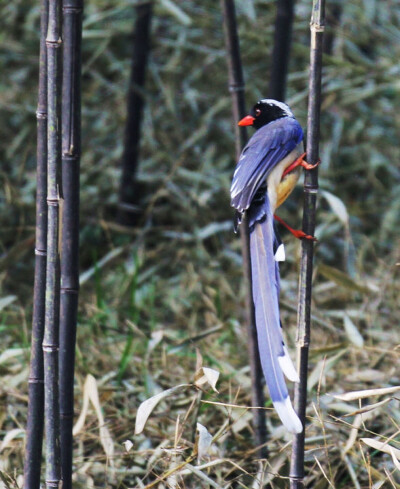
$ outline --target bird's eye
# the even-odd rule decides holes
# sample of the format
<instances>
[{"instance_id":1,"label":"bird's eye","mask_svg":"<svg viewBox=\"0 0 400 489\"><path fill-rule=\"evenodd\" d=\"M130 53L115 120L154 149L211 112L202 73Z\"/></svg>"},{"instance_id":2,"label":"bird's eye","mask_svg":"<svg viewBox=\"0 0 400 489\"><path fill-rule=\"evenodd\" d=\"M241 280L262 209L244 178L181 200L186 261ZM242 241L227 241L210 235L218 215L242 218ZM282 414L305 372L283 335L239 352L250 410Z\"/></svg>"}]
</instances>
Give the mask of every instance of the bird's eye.
<instances>
[{"instance_id":1,"label":"bird's eye","mask_svg":"<svg viewBox=\"0 0 400 489\"><path fill-rule=\"evenodd\" d=\"M258 108L256 109L255 110L255 116L257 117L261 114L261 110Z\"/></svg>"}]
</instances>

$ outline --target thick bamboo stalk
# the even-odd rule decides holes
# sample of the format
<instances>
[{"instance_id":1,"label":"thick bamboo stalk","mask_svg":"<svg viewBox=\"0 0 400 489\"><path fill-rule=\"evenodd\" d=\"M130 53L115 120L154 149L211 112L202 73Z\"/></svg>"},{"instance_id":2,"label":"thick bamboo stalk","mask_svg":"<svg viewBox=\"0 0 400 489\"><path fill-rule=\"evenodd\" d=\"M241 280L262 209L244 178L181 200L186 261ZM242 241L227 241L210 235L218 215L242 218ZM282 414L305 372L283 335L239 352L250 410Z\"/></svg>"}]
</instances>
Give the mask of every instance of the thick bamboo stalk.
<instances>
[{"instance_id":1,"label":"thick bamboo stalk","mask_svg":"<svg viewBox=\"0 0 400 489\"><path fill-rule=\"evenodd\" d=\"M277 0L277 10L274 33L274 42L271 63L269 90L269 97L281 101L285 101L286 83L289 59L294 9L295 0Z\"/></svg>"},{"instance_id":2,"label":"thick bamboo stalk","mask_svg":"<svg viewBox=\"0 0 400 489\"><path fill-rule=\"evenodd\" d=\"M36 113L37 119L37 164L36 213L35 271L33 309L31 351L28 400L27 440L25 452L24 475L24 489L39 489L40 481L44 416L44 377L42 344L44 332L45 311L46 271L47 239L47 204L46 200L47 192L47 71L46 38L48 19L48 0L42 0L41 5L39 72L38 104Z\"/></svg>"},{"instance_id":3,"label":"thick bamboo stalk","mask_svg":"<svg viewBox=\"0 0 400 489\"><path fill-rule=\"evenodd\" d=\"M74 372L79 280L79 182L81 139L81 98L80 94L81 68L81 48L83 0L63 0L63 71L62 94L62 172L63 192L61 256L60 331L59 372L61 461L63 485L63 489L72 489L72 480L73 439L72 435L74 408Z\"/></svg>"},{"instance_id":4,"label":"thick bamboo stalk","mask_svg":"<svg viewBox=\"0 0 400 489\"><path fill-rule=\"evenodd\" d=\"M246 127L240 127L236 124L245 114L244 80L241 61L234 0L221 0L221 6L224 18L225 45L226 45L229 75L229 88L232 98L232 105L235 134L236 160L238 160L247 139ZM246 295L246 319L248 334L248 350L250 362L252 385L252 406L264 406L263 377L259 355L255 322L255 316L251 283L251 272L248 221L244 218L241 225L241 236L243 267ZM259 447L259 457L265 457L266 428L265 413L262 409L255 409L253 421L257 446Z\"/></svg>"},{"instance_id":5,"label":"thick bamboo stalk","mask_svg":"<svg viewBox=\"0 0 400 489\"><path fill-rule=\"evenodd\" d=\"M135 39L132 54L132 60L127 102L127 117L125 131L124 151L122 158L122 172L119 193L119 199L118 222L123 225L132 226L138 221L137 207L139 200L138 187L136 181L136 176L139 157L141 128L144 103L143 91L150 47L150 36L153 2L149 1L138 4L136 8L136 19L134 33Z\"/></svg>"},{"instance_id":6,"label":"thick bamboo stalk","mask_svg":"<svg viewBox=\"0 0 400 489\"><path fill-rule=\"evenodd\" d=\"M310 341L310 326L312 287L313 255L313 240L302 240L302 248L298 304L298 326L297 343L299 351L300 368L299 369L300 381L295 388L295 408L304 427L307 401L307 386L308 356ZM325 0L314 0L311 21L311 40L307 134L307 161L312 164L318 162L320 125L321 87L323 40ZM314 235L315 225L316 200L318 188L318 168L305 172L304 189L303 229L306 234ZM304 450L305 428L301 434L294 435L290 474L291 480L290 485L291 489L299 489L304 487Z\"/></svg>"},{"instance_id":7,"label":"thick bamboo stalk","mask_svg":"<svg viewBox=\"0 0 400 489\"><path fill-rule=\"evenodd\" d=\"M49 12L47 38L46 37L48 76L48 141L47 192L48 216L47 247L46 292L45 327L43 345L45 392L45 422L46 444L46 488L59 487L60 479L60 450L59 427L58 353L59 347L59 310L60 278L58 240L59 218L60 167L61 153L60 136L61 122L60 118L61 58L61 33L60 26L61 0L49 0Z\"/></svg>"}]
</instances>

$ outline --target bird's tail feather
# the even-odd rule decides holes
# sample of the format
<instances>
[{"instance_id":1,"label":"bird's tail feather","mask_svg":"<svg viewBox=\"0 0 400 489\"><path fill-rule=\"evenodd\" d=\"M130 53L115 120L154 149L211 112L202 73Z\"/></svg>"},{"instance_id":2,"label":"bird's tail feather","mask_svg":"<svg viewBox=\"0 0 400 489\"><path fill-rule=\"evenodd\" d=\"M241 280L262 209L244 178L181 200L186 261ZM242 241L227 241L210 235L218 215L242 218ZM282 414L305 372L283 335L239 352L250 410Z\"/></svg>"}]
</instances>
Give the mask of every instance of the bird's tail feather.
<instances>
[{"instance_id":1,"label":"bird's tail feather","mask_svg":"<svg viewBox=\"0 0 400 489\"><path fill-rule=\"evenodd\" d=\"M279 269L274 254L274 240L273 215L269 208L269 203L267 197L265 203L266 218L261 222L256 223L253 230L250 234L250 243L253 297L255 308L256 321L259 351L262 366L273 404L283 424L290 432L299 433L303 430L302 424L294 410L291 403L283 374L284 373L289 380L296 381L300 380L283 341L279 313Z\"/></svg>"}]
</instances>

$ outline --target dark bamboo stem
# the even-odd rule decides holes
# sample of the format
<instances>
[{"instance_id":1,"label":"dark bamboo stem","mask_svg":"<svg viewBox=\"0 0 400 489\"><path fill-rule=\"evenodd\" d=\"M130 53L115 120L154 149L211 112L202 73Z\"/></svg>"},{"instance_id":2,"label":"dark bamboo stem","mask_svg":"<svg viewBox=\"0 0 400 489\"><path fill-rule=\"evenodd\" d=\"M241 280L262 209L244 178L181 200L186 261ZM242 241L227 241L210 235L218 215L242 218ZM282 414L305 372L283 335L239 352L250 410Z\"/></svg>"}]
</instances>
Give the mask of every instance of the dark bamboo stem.
<instances>
[{"instance_id":1,"label":"dark bamboo stem","mask_svg":"<svg viewBox=\"0 0 400 489\"><path fill-rule=\"evenodd\" d=\"M58 353L59 347L59 308L60 280L58 240L59 216L59 192L61 192L59 179L61 154L60 136L61 124L60 116L61 60L61 24L60 20L61 0L49 0L48 30L46 39L48 74L48 132L47 149L48 153L47 184L48 221L47 244L46 291L45 326L43 345L45 393L45 421L46 443L46 488L58 488L60 481L60 450L59 427Z\"/></svg>"},{"instance_id":2,"label":"dark bamboo stem","mask_svg":"<svg viewBox=\"0 0 400 489\"><path fill-rule=\"evenodd\" d=\"M141 127L144 104L145 100L143 94L148 57L150 49L150 36L153 2L150 1L139 4L136 8L135 36L132 57L131 72L127 100L127 116L125 132L124 150L122 158L122 172L119 193L119 199L118 222L123 225L132 226L137 222L138 215L137 206L139 202L139 198L138 189L136 181L136 175L139 157Z\"/></svg>"},{"instance_id":3,"label":"dark bamboo stem","mask_svg":"<svg viewBox=\"0 0 400 489\"><path fill-rule=\"evenodd\" d=\"M36 217L35 268L33 309L30 370L29 378L27 434L24 469L24 489L39 489L40 481L44 416L44 377L42 344L44 332L45 311L46 271L47 239L47 204L46 200L47 192L47 71L46 38L48 19L48 0L42 0L41 7L39 74L38 105L36 114L37 118L37 166Z\"/></svg>"},{"instance_id":4,"label":"dark bamboo stem","mask_svg":"<svg viewBox=\"0 0 400 489\"><path fill-rule=\"evenodd\" d=\"M304 426L307 400L307 386L308 356L310 340L310 327L312 284L313 256L313 240L303 240L301 262L298 305L298 331L297 342L300 354L300 366L299 370L300 380L295 389L295 408ZM312 164L318 162L320 126L321 84L322 61L325 0L314 0L311 21L311 40L308 111L307 128L307 161ZM314 235L315 225L316 200L318 188L318 168L305 172L304 193L303 228L306 234ZM290 475L291 479L290 489L304 488L304 450L305 430L299 434L294 436Z\"/></svg>"},{"instance_id":5,"label":"dark bamboo stem","mask_svg":"<svg viewBox=\"0 0 400 489\"><path fill-rule=\"evenodd\" d=\"M61 253L60 330L59 373L61 461L63 485L63 489L72 489L72 479L73 439L72 433L74 410L74 372L79 280L79 182L81 139L81 48L83 0L63 0L63 71L62 94L62 171L63 193Z\"/></svg>"},{"instance_id":6,"label":"dark bamboo stem","mask_svg":"<svg viewBox=\"0 0 400 489\"><path fill-rule=\"evenodd\" d=\"M235 134L236 160L238 160L242 150L247 140L247 132L245 127L240 127L236 124L245 114L244 80L241 61L234 0L221 0L221 6L223 13L226 50L228 54L229 88L232 98L232 105ZM243 267L246 295L246 319L248 334L248 348L252 381L252 406L264 406L263 377L258 349L254 307L252 295L248 221L244 218L241 225L241 235ZM257 446L259 446L259 456L263 458L267 455L265 445L266 439L266 429L265 414L262 409L255 409L253 421Z\"/></svg>"},{"instance_id":7,"label":"dark bamboo stem","mask_svg":"<svg viewBox=\"0 0 400 489\"><path fill-rule=\"evenodd\" d=\"M295 0L277 0L277 11L275 23L274 38L274 42L272 54L270 75L269 92L269 96L274 99L281 101L285 101L286 83L289 59L294 9Z\"/></svg>"}]
</instances>

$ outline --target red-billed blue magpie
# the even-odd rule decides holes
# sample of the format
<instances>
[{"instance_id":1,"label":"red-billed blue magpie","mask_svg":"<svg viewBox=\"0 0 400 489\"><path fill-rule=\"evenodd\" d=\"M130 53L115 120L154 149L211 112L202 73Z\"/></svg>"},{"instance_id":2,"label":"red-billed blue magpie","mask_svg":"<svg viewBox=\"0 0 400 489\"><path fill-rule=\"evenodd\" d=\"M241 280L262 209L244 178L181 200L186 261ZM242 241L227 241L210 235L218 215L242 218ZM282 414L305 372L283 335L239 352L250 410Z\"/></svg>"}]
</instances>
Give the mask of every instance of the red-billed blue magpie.
<instances>
[{"instance_id":1,"label":"red-billed blue magpie","mask_svg":"<svg viewBox=\"0 0 400 489\"><path fill-rule=\"evenodd\" d=\"M243 150L235 170L231 187L231 205L236 209L235 232L240 224L243 213L247 213L250 236L250 249L253 299L255 311L258 345L262 367L273 404L283 424L290 432L299 433L304 429L292 406L283 374L291 381L298 382L299 378L283 340L279 311L279 293L280 283L278 262L285 260L284 249L274 225L274 211L289 195L295 186L300 175L300 166L310 169L315 167L306 163L302 152L303 130L287 104L271 99L262 99L254 106L250 114L238 123L242 126L252 126L257 129ZM314 239L300 231L295 231L287 226L297 237Z\"/></svg>"}]
</instances>

